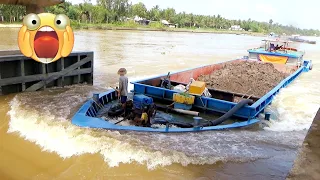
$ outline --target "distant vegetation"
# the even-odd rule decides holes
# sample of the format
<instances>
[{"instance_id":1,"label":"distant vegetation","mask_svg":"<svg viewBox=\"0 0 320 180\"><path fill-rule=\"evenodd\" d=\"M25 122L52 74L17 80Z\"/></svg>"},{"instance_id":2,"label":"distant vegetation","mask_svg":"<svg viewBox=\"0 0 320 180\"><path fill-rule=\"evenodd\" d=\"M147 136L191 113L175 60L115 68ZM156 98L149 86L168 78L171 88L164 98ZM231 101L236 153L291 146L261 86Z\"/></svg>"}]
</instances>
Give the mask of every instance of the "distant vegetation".
<instances>
[{"instance_id":1,"label":"distant vegetation","mask_svg":"<svg viewBox=\"0 0 320 180\"><path fill-rule=\"evenodd\" d=\"M166 20L174 24L178 24L178 28L184 28L193 29L200 28L216 30L227 30L233 25L238 25L246 31L249 31L261 33L268 33L273 32L279 34L285 33L288 34L315 35L315 34L320 35L320 31L311 29L302 29L291 26L286 26L276 23L271 19L266 22L258 22L250 19L246 20L229 20L224 18L220 15L215 15L209 16L199 15L183 12L178 14L173 8L161 9L158 5L148 10L143 3L132 4L127 0L97 0L97 5L92 5L89 0L84 0L84 2L77 5L73 5L69 2L46 8L46 11L56 14L63 13L68 15L72 21L72 25L75 27L83 26L83 24L99 24L96 26L101 26L100 24L108 24L113 26L132 27L139 26L129 22L127 18L132 18L137 15L138 16L149 20L158 22L161 20ZM25 13L25 8L20 6L6 5L0 5L0 16L2 15L6 22L20 21ZM150 25L144 27L159 28L163 28L161 23L151 23Z\"/></svg>"}]
</instances>

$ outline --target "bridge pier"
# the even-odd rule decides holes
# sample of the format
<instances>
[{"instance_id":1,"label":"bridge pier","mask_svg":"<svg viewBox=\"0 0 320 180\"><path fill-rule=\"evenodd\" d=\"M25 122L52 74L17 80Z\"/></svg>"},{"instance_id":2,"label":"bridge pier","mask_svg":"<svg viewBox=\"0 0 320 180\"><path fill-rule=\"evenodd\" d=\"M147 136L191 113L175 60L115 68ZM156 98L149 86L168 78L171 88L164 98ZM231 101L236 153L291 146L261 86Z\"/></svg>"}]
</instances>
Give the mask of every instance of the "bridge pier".
<instances>
[{"instance_id":1,"label":"bridge pier","mask_svg":"<svg viewBox=\"0 0 320 180\"><path fill-rule=\"evenodd\" d=\"M93 52L72 52L69 56L49 64L40 63L22 55L20 51L0 51L0 94L3 95L13 93L35 91L51 87L62 87L67 85L80 84L82 83L93 84L93 60L94 56Z\"/></svg>"}]
</instances>

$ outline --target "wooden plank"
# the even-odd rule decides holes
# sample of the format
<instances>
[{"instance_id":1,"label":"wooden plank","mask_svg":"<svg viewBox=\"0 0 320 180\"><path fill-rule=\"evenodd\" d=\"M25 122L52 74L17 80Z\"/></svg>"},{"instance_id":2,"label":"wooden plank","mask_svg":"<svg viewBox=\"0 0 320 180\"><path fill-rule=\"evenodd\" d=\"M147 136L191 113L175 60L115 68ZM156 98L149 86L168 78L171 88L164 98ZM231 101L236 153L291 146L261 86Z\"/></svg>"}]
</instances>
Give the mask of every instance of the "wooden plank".
<instances>
[{"instance_id":1,"label":"wooden plank","mask_svg":"<svg viewBox=\"0 0 320 180\"><path fill-rule=\"evenodd\" d=\"M7 56L0 57L0 63L3 62L17 61L24 60L31 60L29 61L33 60L22 55L20 56L9 56L5 57Z\"/></svg>"},{"instance_id":2,"label":"wooden plank","mask_svg":"<svg viewBox=\"0 0 320 180\"><path fill-rule=\"evenodd\" d=\"M60 66L58 68L61 72L64 68L64 58L60 58L62 59L60 60L58 65ZM62 77L58 79L58 85L59 87L63 87L64 85L64 76L62 76Z\"/></svg>"},{"instance_id":3,"label":"wooden plank","mask_svg":"<svg viewBox=\"0 0 320 180\"><path fill-rule=\"evenodd\" d=\"M50 73L47 75L45 74L31 75L23 77L15 77L3 79L0 79L0 86L10 85L13 84L24 83L29 82L40 81L46 78L47 78L47 76L57 75L60 72L52 72L54 73ZM91 68L85 68L87 69L75 70L71 73L65 76L65 77L78 75L79 74L87 74L91 73Z\"/></svg>"},{"instance_id":4,"label":"wooden plank","mask_svg":"<svg viewBox=\"0 0 320 180\"><path fill-rule=\"evenodd\" d=\"M61 69L63 72L64 68L64 60L65 60L63 56L61 59ZM64 85L64 75L63 77L62 75L61 80L62 88Z\"/></svg>"},{"instance_id":5,"label":"wooden plank","mask_svg":"<svg viewBox=\"0 0 320 180\"><path fill-rule=\"evenodd\" d=\"M43 81L42 81L31 86L27 89L24 91L28 92L31 91L35 91L43 87L44 85L49 83L57 79L70 73L77 68L82 65L93 60L91 55L90 57L90 55L85 58L81 60L82 61L76 63L61 71L54 75L49 76L48 78Z\"/></svg>"},{"instance_id":6,"label":"wooden plank","mask_svg":"<svg viewBox=\"0 0 320 180\"><path fill-rule=\"evenodd\" d=\"M22 55L21 51L19 50L13 50L9 51L0 51L0 56L7 56L18 55Z\"/></svg>"},{"instance_id":7,"label":"wooden plank","mask_svg":"<svg viewBox=\"0 0 320 180\"><path fill-rule=\"evenodd\" d=\"M47 66L46 64L42 64L42 74L44 75L42 79L41 80L45 79L46 77L47 79L48 74L47 69L46 65ZM44 90L46 87L46 83L44 86Z\"/></svg>"},{"instance_id":8,"label":"wooden plank","mask_svg":"<svg viewBox=\"0 0 320 180\"><path fill-rule=\"evenodd\" d=\"M24 60L20 60L20 65L21 77L24 78L25 78L25 71ZM23 92L26 88L26 86L25 82L22 82L22 90Z\"/></svg>"},{"instance_id":9,"label":"wooden plank","mask_svg":"<svg viewBox=\"0 0 320 180\"><path fill-rule=\"evenodd\" d=\"M0 62L12 61L23 60L23 59L27 60L34 61L33 59L27 57L16 51L10 52L12 51L0 51L0 58ZM92 51L86 52L81 52L75 51L70 53L69 57L81 55L93 55L93 52ZM1 55L1 53L2 53L4 54Z\"/></svg>"},{"instance_id":10,"label":"wooden plank","mask_svg":"<svg viewBox=\"0 0 320 180\"><path fill-rule=\"evenodd\" d=\"M90 79L90 84L93 84L93 77L94 67L94 63L95 62L91 61L91 67L92 71ZM92 58L94 58L94 54L92 54Z\"/></svg>"},{"instance_id":11,"label":"wooden plank","mask_svg":"<svg viewBox=\"0 0 320 180\"><path fill-rule=\"evenodd\" d=\"M79 74L77 77L77 83L80 83L81 79L81 75ZM80 55L78 55L77 58L77 62L81 61L80 60ZM78 70L80 70L80 66L79 65Z\"/></svg>"}]
</instances>

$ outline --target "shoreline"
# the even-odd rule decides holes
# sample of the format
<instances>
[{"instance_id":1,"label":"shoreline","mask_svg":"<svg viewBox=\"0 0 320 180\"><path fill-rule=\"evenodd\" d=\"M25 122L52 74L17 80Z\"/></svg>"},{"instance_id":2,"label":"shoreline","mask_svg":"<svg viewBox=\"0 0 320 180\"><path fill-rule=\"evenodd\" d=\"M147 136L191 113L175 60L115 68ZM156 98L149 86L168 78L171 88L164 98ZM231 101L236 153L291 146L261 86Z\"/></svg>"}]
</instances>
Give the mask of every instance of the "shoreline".
<instances>
[{"instance_id":1,"label":"shoreline","mask_svg":"<svg viewBox=\"0 0 320 180\"><path fill-rule=\"evenodd\" d=\"M210 29L197 29L177 28L162 28L142 27L123 27L111 26L95 25L87 24L85 25L81 25L78 27L73 27L74 31L79 30L103 30L124 31L147 31L168 32L173 32L194 33L199 33L226 34L245 35L254 36L264 36L267 34L253 32L241 31L220 30ZM0 28L20 28L23 26L20 24L0 24Z\"/></svg>"},{"instance_id":2,"label":"shoreline","mask_svg":"<svg viewBox=\"0 0 320 180\"><path fill-rule=\"evenodd\" d=\"M119 30L119 31L123 30L140 31L149 31L172 32L176 32L193 33L203 33L210 34L208 33L217 34L230 34L241 35L258 36L265 36L265 34L255 33L242 32L238 31L233 32L227 31L217 31L211 30L213 31L207 30L196 30L178 29L172 29L174 30L168 29L164 29L140 28L107 28L109 27L102 29L103 30ZM95 29L97 28L92 28Z\"/></svg>"},{"instance_id":3,"label":"shoreline","mask_svg":"<svg viewBox=\"0 0 320 180\"><path fill-rule=\"evenodd\" d=\"M174 32L193 33L205 33L210 34L208 33L217 34L231 34L240 35L259 36L264 36L267 34L253 32L241 31L220 30L210 29L197 29L177 28L162 28L142 27L125 27L107 26L96 25L94 26L85 26L78 28L73 28L76 30L105 30L124 31L149 31L168 32Z\"/></svg>"}]
</instances>

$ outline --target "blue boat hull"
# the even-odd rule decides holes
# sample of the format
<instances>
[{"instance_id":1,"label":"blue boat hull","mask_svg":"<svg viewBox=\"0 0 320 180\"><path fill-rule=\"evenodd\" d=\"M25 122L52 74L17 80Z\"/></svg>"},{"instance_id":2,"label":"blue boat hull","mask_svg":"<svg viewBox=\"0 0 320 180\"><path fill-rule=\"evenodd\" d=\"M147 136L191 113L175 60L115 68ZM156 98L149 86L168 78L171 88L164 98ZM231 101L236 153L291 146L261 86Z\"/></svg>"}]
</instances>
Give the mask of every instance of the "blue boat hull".
<instances>
[{"instance_id":1,"label":"blue boat hull","mask_svg":"<svg viewBox=\"0 0 320 180\"><path fill-rule=\"evenodd\" d=\"M262 48L257 48L259 49L252 49L248 50L249 53L256 54L261 54L275 56L284 56L290 58L294 58L298 59L303 57L304 53L300 52L296 52L292 51L291 53L273 52L266 51Z\"/></svg>"},{"instance_id":2,"label":"blue boat hull","mask_svg":"<svg viewBox=\"0 0 320 180\"><path fill-rule=\"evenodd\" d=\"M271 103L274 97L280 90L288 85L302 73L308 71L312 65L311 61L304 61L304 65L295 71L295 72L285 79L269 92L257 101L251 106L246 105L236 112L234 115L235 116L247 119L246 121L232 123L232 124L205 127L183 128L171 128L167 126L166 128L153 128L149 127L127 126L116 125L98 117L97 116L102 107L97 105L93 100L87 101L77 112L72 119L72 124L82 127L92 128L96 128L112 130L135 131L148 132L172 133L210 131L215 130L221 130L245 127L250 126L259 122L256 118L264 109L268 105ZM151 83L160 78L166 76L166 74L161 76L133 82L134 86L134 94L144 94L159 99L164 99L172 102L173 93L177 93L175 91L144 84L147 82ZM197 97L194 106L204 110L225 113L234 107L237 103L211 98L201 97ZM97 101L104 106L117 99L116 93L113 89L108 91L100 94L99 93ZM191 72L196 68L173 73L172 75L180 73L186 73ZM209 69L210 65L199 67Z\"/></svg>"},{"instance_id":3,"label":"blue boat hull","mask_svg":"<svg viewBox=\"0 0 320 180\"><path fill-rule=\"evenodd\" d=\"M71 123L80 127L90 128L105 129L110 130L129 131L148 132L171 133L194 132L206 131L219 130L231 129L245 127L258 123L260 121L257 119L253 119L241 122L236 122L231 124L214 126L208 127L183 128L153 128L149 127L127 126L115 125L101 118L96 117L99 111L99 107L95 105L94 100L89 100L82 106L72 119ZM99 94L99 101L101 104L106 103L113 101L116 94L114 90L109 91L101 94Z\"/></svg>"}]
</instances>

